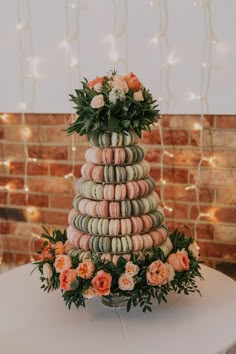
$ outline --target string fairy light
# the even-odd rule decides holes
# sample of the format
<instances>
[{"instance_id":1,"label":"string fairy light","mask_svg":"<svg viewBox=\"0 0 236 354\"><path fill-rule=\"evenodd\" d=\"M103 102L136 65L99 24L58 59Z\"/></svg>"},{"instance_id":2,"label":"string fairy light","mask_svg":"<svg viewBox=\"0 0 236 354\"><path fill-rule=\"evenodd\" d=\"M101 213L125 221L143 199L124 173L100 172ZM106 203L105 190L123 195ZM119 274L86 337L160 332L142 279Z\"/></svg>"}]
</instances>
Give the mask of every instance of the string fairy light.
<instances>
[{"instance_id":1,"label":"string fairy light","mask_svg":"<svg viewBox=\"0 0 236 354\"><path fill-rule=\"evenodd\" d=\"M122 5L120 0L114 0L112 1L114 12L113 10L113 15L112 32L108 34L104 37L102 42L108 45L108 56L118 69L122 71L123 70L128 74L128 35L127 31L128 21L128 0L122 0ZM124 47L124 51L123 56L118 48L118 40L123 40ZM124 15L121 20L118 21L118 9L123 9ZM123 68L119 68L120 65Z\"/></svg>"},{"instance_id":2,"label":"string fairy light","mask_svg":"<svg viewBox=\"0 0 236 354\"><path fill-rule=\"evenodd\" d=\"M68 79L69 92L73 92L76 87L78 87L81 80L80 63L80 1L78 0L70 1L72 0L65 0L64 9L65 7L65 24L66 28L65 39L61 42L61 46L65 48L66 52L68 75L69 81ZM73 183L76 181L75 173L76 159L76 150L75 137L72 133L71 140L71 152L72 168L70 172L63 177L66 179L72 179ZM70 118L71 125L76 120L76 116L71 109Z\"/></svg>"},{"instance_id":3,"label":"string fairy light","mask_svg":"<svg viewBox=\"0 0 236 354\"><path fill-rule=\"evenodd\" d=\"M148 2L151 7L158 7L159 13L159 26L158 30L153 37L149 38L149 44L158 49L160 63L159 88L159 93L158 102L162 111L164 109L166 114L168 114L171 97L170 82L170 75L171 67L178 62L178 58L175 53L169 53L168 28L168 11L167 0L156 0ZM164 144L163 135L162 120L160 120L157 125L159 132L161 149L160 164L160 198L164 209L172 213L173 209L167 205L165 200L164 193L167 182L164 177L164 160L166 156L173 158L174 154L167 151Z\"/></svg>"},{"instance_id":4,"label":"string fairy light","mask_svg":"<svg viewBox=\"0 0 236 354\"><path fill-rule=\"evenodd\" d=\"M194 239L196 244L198 238L197 231L198 225L201 218L210 217L212 213L208 212L206 213L201 211L200 202L201 169L204 161L209 162L213 167L215 163L215 157L213 156L209 157L205 156L203 144L203 139L206 121L205 120L205 114L208 114L209 106L208 100L208 96L210 85L211 76L212 56L212 46L216 44L217 40L212 25L212 21L211 0L200 0L202 1L193 2L193 6L198 6L202 8L203 12L204 24L205 32L206 32L204 41L202 58L200 68L201 66L201 75L200 94L198 95L192 92L189 93L189 100L198 100L200 104L200 113L199 122L195 122L193 126L194 130L199 130L199 144L200 158L197 166L196 171L195 183L190 185L185 188L186 191L194 190L195 194L197 210L198 214L194 222Z\"/></svg>"}]
</instances>

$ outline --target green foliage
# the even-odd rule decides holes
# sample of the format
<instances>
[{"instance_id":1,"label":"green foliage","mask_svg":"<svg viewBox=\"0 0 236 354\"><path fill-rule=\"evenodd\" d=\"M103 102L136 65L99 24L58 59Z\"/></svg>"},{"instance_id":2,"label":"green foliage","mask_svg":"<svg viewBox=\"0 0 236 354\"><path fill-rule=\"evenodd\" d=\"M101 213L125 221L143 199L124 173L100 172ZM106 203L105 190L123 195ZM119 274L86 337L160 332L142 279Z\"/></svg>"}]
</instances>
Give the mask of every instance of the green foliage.
<instances>
[{"instance_id":1,"label":"green foliage","mask_svg":"<svg viewBox=\"0 0 236 354\"><path fill-rule=\"evenodd\" d=\"M77 114L77 120L69 126L67 130L68 134L77 133L81 136L87 134L89 138L93 132L110 131L121 132L125 130L134 130L139 137L141 137L141 131L146 130L150 131L150 126L160 118L160 113L157 107L158 107L149 90L142 86L143 101L137 101L133 98L134 90L129 90L125 95L125 99L122 100L118 98L115 103L108 99L111 88L109 83L112 79L105 76L100 94L102 94L104 99L104 105L103 107L95 109L90 106L92 100L98 93L88 87L88 82L86 78L82 83L82 89L75 89L75 95L69 95L71 100L75 105L74 107ZM113 77L116 73L114 70Z\"/></svg>"}]
</instances>

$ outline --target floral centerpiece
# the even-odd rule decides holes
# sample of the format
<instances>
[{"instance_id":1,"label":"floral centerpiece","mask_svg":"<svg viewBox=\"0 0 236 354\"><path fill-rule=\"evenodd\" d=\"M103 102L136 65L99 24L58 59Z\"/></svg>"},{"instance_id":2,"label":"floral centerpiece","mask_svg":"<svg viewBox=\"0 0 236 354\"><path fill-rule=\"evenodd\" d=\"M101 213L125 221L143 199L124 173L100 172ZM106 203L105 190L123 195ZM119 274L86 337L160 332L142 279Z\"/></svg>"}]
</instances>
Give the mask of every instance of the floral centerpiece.
<instances>
[{"instance_id":1,"label":"floral centerpiece","mask_svg":"<svg viewBox=\"0 0 236 354\"><path fill-rule=\"evenodd\" d=\"M97 78L89 82L85 79L81 90L76 90L76 96L71 95L71 100L75 103L78 116L75 122L67 128L69 134L76 132L81 135L87 134L89 141L95 146L86 157L93 157L93 163L87 162L81 170L83 177L78 181L79 193L74 200L74 207L69 215L70 226L63 232L55 230L50 234L45 228L42 236L44 243L39 253L39 261L34 263L41 274L42 288L47 292L60 289L65 302L70 308L73 303L77 308L85 305L87 300L98 296L103 299L104 304L116 306L114 299L119 299L118 304L126 303L128 312L132 306L140 305L144 311L151 311L152 302L155 298L159 303L166 302L168 293L173 292L188 294L199 291L196 284L196 277L202 279L198 257L198 251L194 240L176 229L172 234L164 223L164 217L157 195L153 190L155 185L148 176L147 163L143 162L142 149L138 147L136 136L141 137L142 130L150 130L150 126L160 118L158 107L150 92L142 84L135 74L131 73L125 77L113 72L106 76ZM121 185L126 191L124 195L101 194L104 188L114 191L115 185ZM123 160L106 160L109 154L115 154L115 150L119 152L118 157L124 156ZM99 187L99 196L91 190ZM85 183L92 188L82 188ZM104 150L106 159L102 160ZM91 172L97 167L96 173ZM134 163L134 157L139 163ZM125 159L129 156L129 163ZM86 206L91 205L92 210Z\"/></svg>"}]
</instances>

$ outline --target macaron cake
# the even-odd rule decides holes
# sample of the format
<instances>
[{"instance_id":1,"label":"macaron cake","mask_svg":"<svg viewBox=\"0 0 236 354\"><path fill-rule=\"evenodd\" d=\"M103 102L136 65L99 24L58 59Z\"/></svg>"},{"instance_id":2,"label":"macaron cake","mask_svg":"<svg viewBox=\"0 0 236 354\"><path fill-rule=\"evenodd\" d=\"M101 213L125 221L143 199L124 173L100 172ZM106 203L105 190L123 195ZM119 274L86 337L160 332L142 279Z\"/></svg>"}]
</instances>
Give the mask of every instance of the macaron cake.
<instances>
[{"instance_id":1,"label":"macaron cake","mask_svg":"<svg viewBox=\"0 0 236 354\"><path fill-rule=\"evenodd\" d=\"M94 253L100 256L102 260L111 261L116 264L121 256L129 260L132 253L139 253L145 250L151 251L155 248L159 248L166 256L172 251L172 245L168 235L168 230L164 223L164 214L160 204L160 199L155 190L155 181L149 175L150 167L145 158L144 150L139 144L139 139L133 131L124 131L119 133L108 131L97 134L92 133L89 140L90 146L85 154L85 163L81 169L81 178L75 183L76 194L73 201L73 209L69 212L67 235L70 248L68 252L72 252L80 259L84 259Z\"/></svg>"}]
</instances>

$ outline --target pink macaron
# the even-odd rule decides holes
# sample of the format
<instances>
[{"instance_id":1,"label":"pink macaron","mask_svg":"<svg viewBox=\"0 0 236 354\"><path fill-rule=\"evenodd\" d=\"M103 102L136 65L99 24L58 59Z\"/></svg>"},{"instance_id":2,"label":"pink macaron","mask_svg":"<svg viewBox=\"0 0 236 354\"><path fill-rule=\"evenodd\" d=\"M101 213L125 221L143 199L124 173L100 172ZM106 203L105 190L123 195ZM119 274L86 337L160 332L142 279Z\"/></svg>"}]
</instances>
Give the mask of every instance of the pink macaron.
<instances>
[{"instance_id":1,"label":"pink macaron","mask_svg":"<svg viewBox=\"0 0 236 354\"><path fill-rule=\"evenodd\" d=\"M157 230L155 231L153 231L149 233L152 238L153 242L153 246L156 247L158 247L161 243L162 245L162 241L163 239L161 233Z\"/></svg>"},{"instance_id":2,"label":"pink macaron","mask_svg":"<svg viewBox=\"0 0 236 354\"><path fill-rule=\"evenodd\" d=\"M162 227L160 227L155 231L158 231L162 236L162 242L165 242L168 236L168 233L166 229Z\"/></svg>"},{"instance_id":3,"label":"pink macaron","mask_svg":"<svg viewBox=\"0 0 236 354\"><path fill-rule=\"evenodd\" d=\"M83 214L86 214L87 213L86 209L88 204L89 204L90 200L86 199L81 199L78 206L78 210Z\"/></svg>"},{"instance_id":4,"label":"pink macaron","mask_svg":"<svg viewBox=\"0 0 236 354\"><path fill-rule=\"evenodd\" d=\"M137 181L138 187L139 185L139 189L140 197L146 196L144 195L148 194L149 190L149 187L146 181L142 180L138 180L140 181Z\"/></svg>"},{"instance_id":5,"label":"pink macaron","mask_svg":"<svg viewBox=\"0 0 236 354\"><path fill-rule=\"evenodd\" d=\"M114 152L114 163L117 164L123 164L125 160L126 156L125 151L123 148L116 148Z\"/></svg>"},{"instance_id":6,"label":"pink macaron","mask_svg":"<svg viewBox=\"0 0 236 354\"><path fill-rule=\"evenodd\" d=\"M68 215L68 223L70 224L74 223L73 222L74 217L78 215L79 213L77 209L73 208L74 209L71 209Z\"/></svg>"},{"instance_id":7,"label":"pink macaron","mask_svg":"<svg viewBox=\"0 0 236 354\"><path fill-rule=\"evenodd\" d=\"M91 163L85 163L81 168L81 174L83 177L91 180L92 178L93 168L94 170L95 165Z\"/></svg>"},{"instance_id":8,"label":"pink macaron","mask_svg":"<svg viewBox=\"0 0 236 354\"><path fill-rule=\"evenodd\" d=\"M105 164L111 164L113 161L113 150L110 148L104 148L102 151L102 162Z\"/></svg>"},{"instance_id":9,"label":"pink macaron","mask_svg":"<svg viewBox=\"0 0 236 354\"><path fill-rule=\"evenodd\" d=\"M128 198L130 199L134 199L139 197L139 187L137 183L135 181L131 181L126 184L126 189Z\"/></svg>"},{"instance_id":10,"label":"pink macaron","mask_svg":"<svg viewBox=\"0 0 236 354\"><path fill-rule=\"evenodd\" d=\"M121 234L126 235L128 235L132 233L132 224L130 219L121 219Z\"/></svg>"},{"instance_id":11,"label":"pink macaron","mask_svg":"<svg viewBox=\"0 0 236 354\"><path fill-rule=\"evenodd\" d=\"M101 201L97 203L96 211L98 216L101 217L108 217L109 213L109 202L107 201Z\"/></svg>"},{"instance_id":12,"label":"pink macaron","mask_svg":"<svg viewBox=\"0 0 236 354\"><path fill-rule=\"evenodd\" d=\"M134 234L138 234L143 231L143 222L141 218L141 217L136 216L138 217L132 217L130 218L132 226L132 233Z\"/></svg>"},{"instance_id":13,"label":"pink macaron","mask_svg":"<svg viewBox=\"0 0 236 354\"><path fill-rule=\"evenodd\" d=\"M143 223L143 229L142 231L144 232L148 232L152 227L153 223L152 218L148 215L143 215L139 217L142 219Z\"/></svg>"},{"instance_id":14,"label":"pink macaron","mask_svg":"<svg viewBox=\"0 0 236 354\"><path fill-rule=\"evenodd\" d=\"M80 239L80 248L83 250L87 251L91 248L89 248L89 243L91 236L88 234L83 234Z\"/></svg>"},{"instance_id":15,"label":"pink macaron","mask_svg":"<svg viewBox=\"0 0 236 354\"><path fill-rule=\"evenodd\" d=\"M109 235L114 236L116 236L120 234L120 220L116 219L111 219L109 222Z\"/></svg>"},{"instance_id":16,"label":"pink macaron","mask_svg":"<svg viewBox=\"0 0 236 354\"><path fill-rule=\"evenodd\" d=\"M143 241L143 247L146 249L151 249L153 246L153 241L151 236L149 235L151 234L144 234L142 235Z\"/></svg>"},{"instance_id":17,"label":"pink macaron","mask_svg":"<svg viewBox=\"0 0 236 354\"><path fill-rule=\"evenodd\" d=\"M71 226L70 225L67 229L67 238L69 242L77 248L79 248L80 244L80 240L82 235L83 235L83 232L80 231L76 229Z\"/></svg>"},{"instance_id":18,"label":"pink macaron","mask_svg":"<svg viewBox=\"0 0 236 354\"><path fill-rule=\"evenodd\" d=\"M133 252L136 252L142 250L143 246L143 239L141 235L135 235L131 237L132 244L132 248Z\"/></svg>"},{"instance_id":19,"label":"pink macaron","mask_svg":"<svg viewBox=\"0 0 236 354\"><path fill-rule=\"evenodd\" d=\"M106 184L104 187L104 199L107 200L113 200L115 195L115 186L112 184Z\"/></svg>"},{"instance_id":20,"label":"pink macaron","mask_svg":"<svg viewBox=\"0 0 236 354\"><path fill-rule=\"evenodd\" d=\"M86 206L86 213L84 213L94 217L98 216L97 212L97 208L98 202L89 200L89 201Z\"/></svg>"},{"instance_id":21,"label":"pink macaron","mask_svg":"<svg viewBox=\"0 0 236 354\"><path fill-rule=\"evenodd\" d=\"M118 200L124 200L126 197L127 189L126 191L126 186L123 184L117 184L115 187L115 199Z\"/></svg>"},{"instance_id":22,"label":"pink macaron","mask_svg":"<svg viewBox=\"0 0 236 354\"><path fill-rule=\"evenodd\" d=\"M102 166L96 166L93 168L92 175L92 179L96 182L103 182L104 178L104 167Z\"/></svg>"},{"instance_id":23,"label":"pink macaron","mask_svg":"<svg viewBox=\"0 0 236 354\"><path fill-rule=\"evenodd\" d=\"M119 218L120 216L120 203L118 202L110 202L109 207L109 213L110 217L115 218Z\"/></svg>"},{"instance_id":24,"label":"pink macaron","mask_svg":"<svg viewBox=\"0 0 236 354\"><path fill-rule=\"evenodd\" d=\"M98 164L102 163L102 150L98 148L91 148L89 156L91 162L94 163L98 163ZM86 158L86 155L85 156Z\"/></svg>"}]
</instances>

